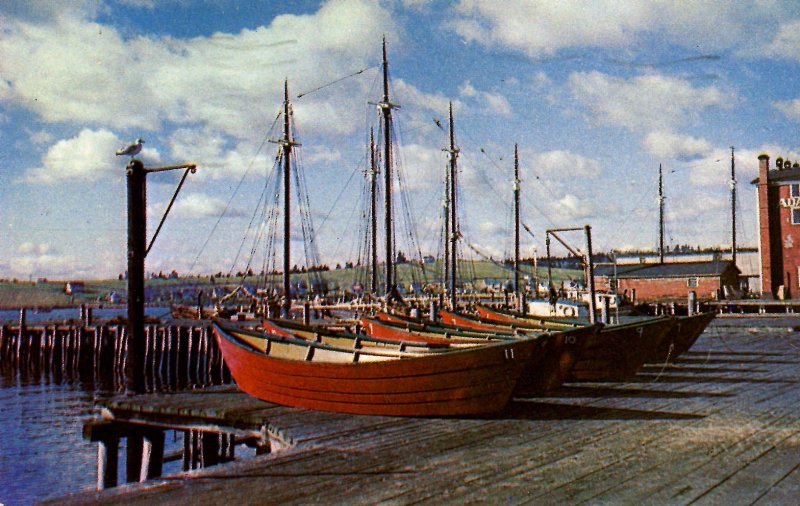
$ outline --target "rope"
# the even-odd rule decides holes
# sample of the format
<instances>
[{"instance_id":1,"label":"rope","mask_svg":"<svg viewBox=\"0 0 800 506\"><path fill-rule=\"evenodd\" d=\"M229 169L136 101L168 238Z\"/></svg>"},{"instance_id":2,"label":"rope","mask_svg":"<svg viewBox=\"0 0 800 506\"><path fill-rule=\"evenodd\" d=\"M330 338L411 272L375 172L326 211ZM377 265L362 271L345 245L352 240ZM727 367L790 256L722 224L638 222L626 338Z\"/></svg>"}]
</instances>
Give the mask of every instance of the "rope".
<instances>
[{"instance_id":1,"label":"rope","mask_svg":"<svg viewBox=\"0 0 800 506\"><path fill-rule=\"evenodd\" d=\"M342 81L354 76L359 75L368 70L375 68L380 67L380 64L367 67L322 85L309 91L298 94L296 98L301 98L305 96L316 92Z\"/></svg>"},{"instance_id":2,"label":"rope","mask_svg":"<svg viewBox=\"0 0 800 506\"><path fill-rule=\"evenodd\" d=\"M256 152L251 159L245 172L241 178L228 201L219 216L189 268L190 273L193 271L200 257L204 252L209 242L219 225L222 219L227 213L232 203L243 183L245 179L249 174L254 164L256 158L263 148L269 137L269 133L274 129L277 122L281 115L280 111L273 121L272 125L262 140Z\"/></svg>"}]
</instances>

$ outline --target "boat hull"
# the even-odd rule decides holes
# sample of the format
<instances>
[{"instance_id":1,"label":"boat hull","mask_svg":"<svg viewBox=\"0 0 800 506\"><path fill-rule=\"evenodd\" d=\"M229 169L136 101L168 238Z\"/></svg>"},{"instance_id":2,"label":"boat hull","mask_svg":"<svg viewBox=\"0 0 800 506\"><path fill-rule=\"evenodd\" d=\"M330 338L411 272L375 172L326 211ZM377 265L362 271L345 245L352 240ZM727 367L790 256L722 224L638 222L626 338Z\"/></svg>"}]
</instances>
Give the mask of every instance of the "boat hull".
<instances>
[{"instance_id":1,"label":"boat hull","mask_svg":"<svg viewBox=\"0 0 800 506\"><path fill-rule=\"evenodd\" d=\"M605 326L594 341L588 346L584 347L567 380L571 382L590 381L623 381L635 375L653 353L657 349L674 326L675 322L674 318L658 318L630 324Z\"/></svg>"},{"instance_id":2,"label":"boat hull","mask_svg":"<svg viewBox=\"0 0 800 506\"><path fill-rule=\"evenodd\" d=\"M537 343L529 339L494 344L433 355L375 362L331 363L284 359L269 356L243 343L215 324L213 331L233 378L243 391L262 400L284 405L319 410L375 415L404 416L464 416L496 413L505 407L524 367L528 362Z\"/></svg>"},{"instance_id":3,"label":"boat hull","mask_svg":"<svg viewBox=\"0 0 800 506\"><path fill-rule=\"evenodd\" d=\"M480 330L530 333L534 332L547 333L541 336L542 344L534 354L525 368L515 390L515 395L535 396L549 393L559 388L570 376L572 371L583 351L595 341L600 330L600 325L583 325L570 328L548 328L535 322L518 319L511 322L499 318L491 323L475 320L468 316L441 310L439 314L446 323Z\"/></svg>"},{"instance_id":4,"label":"boat hull","mask_svg":"<svg viewBox=\"0 0 800 506\"><path fill-rule=\"evenodd\" d=\"M514 393L519 396L534 396L547 394L559 388L570 376L583 350L595 340L601 326L588 326L560 331L554 331L541 337L547 337L546 345L535 354L526 366L521 376Z\"/></svg>"},{"instance_id":5,"label":"boat hull","mask_svg":"<svg viewBox=\"0 0 800 506\"><path fill-rule=\"evenodd\" d=\"M715 317L715 313L709 312L705 313L699 313L694 315L677 317L675 326L664 339L658 348L648 357L647 361L655 363L663 363L672 361L691 348L702 333Z\"/></svg>"}]
</instances>

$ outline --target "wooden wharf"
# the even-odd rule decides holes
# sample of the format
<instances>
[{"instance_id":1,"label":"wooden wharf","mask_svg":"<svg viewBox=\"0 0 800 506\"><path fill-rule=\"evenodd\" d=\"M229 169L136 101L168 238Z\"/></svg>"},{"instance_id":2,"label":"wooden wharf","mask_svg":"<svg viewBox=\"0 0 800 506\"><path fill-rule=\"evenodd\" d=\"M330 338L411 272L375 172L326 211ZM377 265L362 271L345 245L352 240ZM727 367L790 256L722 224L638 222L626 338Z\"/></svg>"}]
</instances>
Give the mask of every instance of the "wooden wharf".
<instances>
[{"instance_id":1,"label":"wooden wharf","mask_svg":"<svg viewBox=\"0 0 800 506\"><path fill-rule=\"evenodd\" d=\"M96 324L90 321L77 321L28 325L22 317L18 325L0 325L0 370L20 375L24 380L45 376L57 383L76 380L100 390L115 391L124 387L128 344L128 333L124 324L112 323ZM145 329L145 355L142 373L147 391L178 389L230 382L230 374L208 326L196 321L168 324L146 324Z\"/></svg>"},{"instance_id":2,"label":"wooden wharf","mask_svg":"<svg viewBox=\"0 0 800 506\"><path fill-rule=\"evenodd\" d=\"M796 314L800 314L800 300L745 299L731 299L729 300L720 300L704 301L696 303L699 311L716 313L718 318L781 318L790 317ZM684 315L688 313L687 303L682 301L673 301L671 302L651 302L638 305L637 309L652 315L673 315L677 314Z\"/></svg>"},{"instance_id":3,"label":"wooden wharf","mask_svg":"<svg viewBox=\"0 0 800 506\"><path fill-rule=\"evenodd\" d=\"M100 491L79 493L48 502L52 504L219 504L234 501L238 504L460 504L480 502L515 504L797 504L800 486L800 335L794 329L798 319L716 320L690 351L671 364L648 364L633 380L623 383L571 383L547 397L514 399L505 412L492 418L432 419L357 416L280 407L252 399L231 388L174 395L150 395L115 400L107 406L109 418L147 423L170 410L207 418L199 429L235 429L236 421L249 420L250 430L273 443L271 453Z\"/></svg>"}]
</instances>

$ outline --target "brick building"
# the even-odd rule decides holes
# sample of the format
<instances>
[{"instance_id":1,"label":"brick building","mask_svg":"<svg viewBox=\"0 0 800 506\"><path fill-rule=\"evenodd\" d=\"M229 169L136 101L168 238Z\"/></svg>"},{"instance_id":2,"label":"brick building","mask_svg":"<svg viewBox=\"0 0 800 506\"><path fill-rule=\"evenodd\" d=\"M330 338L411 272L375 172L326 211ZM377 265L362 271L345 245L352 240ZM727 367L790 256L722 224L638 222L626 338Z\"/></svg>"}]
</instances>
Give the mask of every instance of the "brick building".
<instances>
[{"instance_id":1,"label":"brick building","mask_svg":"<svg viewBox=\"0 0 800 506\"><path fill-rule=\"evenodd\" d=\"M759 177L751 182L757 187L758 209L759 249L762 296L780 298L791 298L800 294L800 164L777 158L775 169L770 169L770 157L763 153L759 158Z\"/></svg>"},{"instance_id":2,"label":"brick building","mask_svg":"<svg viewBox=\"0 0 800 506\"><path fill-rule=\"evenodd\" d=\"M623 265L604 265L595 267L595 282L598 290L612 291L615 278L617 286L616 292L624 294L630 298L635 289L636 301L685 301L692 290L700 301L720 298L729 289L739 287L740 270L730 261L715 260L711 261Z\"/></svg>"}]
</instances>

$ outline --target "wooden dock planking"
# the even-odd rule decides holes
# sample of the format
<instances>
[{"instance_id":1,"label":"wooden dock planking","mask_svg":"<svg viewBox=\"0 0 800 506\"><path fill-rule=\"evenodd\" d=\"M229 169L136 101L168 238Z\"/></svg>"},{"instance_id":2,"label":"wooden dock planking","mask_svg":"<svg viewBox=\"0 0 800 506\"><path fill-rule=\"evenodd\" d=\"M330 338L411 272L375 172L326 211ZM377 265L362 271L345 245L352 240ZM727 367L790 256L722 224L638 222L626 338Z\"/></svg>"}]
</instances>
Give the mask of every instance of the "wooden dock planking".
<instances>
[{"instance_id":1,"label":"wooden dock planking","mask_svg":"<svg viewBox=\"0 0 800 506\"><path fill-rule=\"evenodd\" d=\"M217 504L221 502L293 504L326 503L351 504L490 503L697 504L742 503L795 504L800 488L800 395L796 385L800 382L800 336L790 330L796 321L769 321L774 328L766 332L754 331L755 321L728 320L714 323L690 352L672 365L651 364L631 382L570 384L549 397L516 400L502 416L480 419L412 419L342 415L271 406L241 411L248 417L263 416L295 446L282 452L177 475L167 479L59 499L59 504L105 503L112 504L182 503ZM188 397L184 407L229 418L234 411L198 398ZM218 396L232 403L249 402L233 391Z\"/></svg>"}]
</instances>

